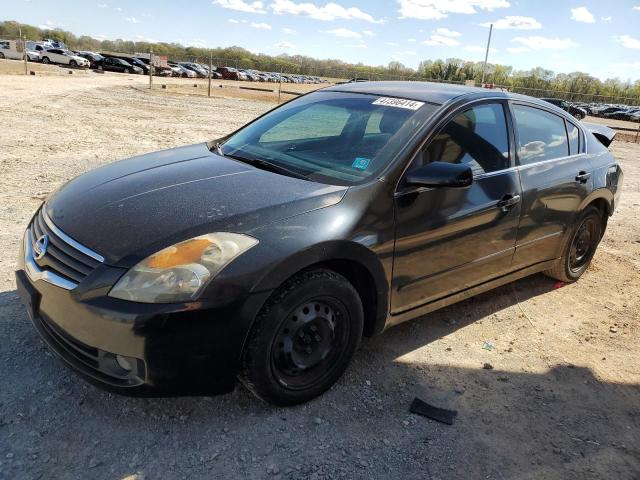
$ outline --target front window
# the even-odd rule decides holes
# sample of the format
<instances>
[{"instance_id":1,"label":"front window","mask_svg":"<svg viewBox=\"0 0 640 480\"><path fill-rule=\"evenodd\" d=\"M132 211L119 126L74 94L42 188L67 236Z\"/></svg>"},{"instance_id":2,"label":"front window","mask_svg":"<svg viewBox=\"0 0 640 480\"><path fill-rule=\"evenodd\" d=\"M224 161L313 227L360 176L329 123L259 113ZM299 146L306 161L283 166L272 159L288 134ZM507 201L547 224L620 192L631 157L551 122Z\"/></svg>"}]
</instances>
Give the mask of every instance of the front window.
<instances>
[{"instance_id":1,"label":"front window","mask_svg":"<svg viewBox=\"0 0 640 480\"><path fill-rule=\"evenodd\" d=\"M361 184L384 170L416 131L437 109L436 105L419 102L384 98L376 95L332 92L317 92L288 103L259 119L233 135L222 145L221 150L224 155L251 163L256 160L268 163L315 181L343 185Z\"/></svg>"}]
</instances>

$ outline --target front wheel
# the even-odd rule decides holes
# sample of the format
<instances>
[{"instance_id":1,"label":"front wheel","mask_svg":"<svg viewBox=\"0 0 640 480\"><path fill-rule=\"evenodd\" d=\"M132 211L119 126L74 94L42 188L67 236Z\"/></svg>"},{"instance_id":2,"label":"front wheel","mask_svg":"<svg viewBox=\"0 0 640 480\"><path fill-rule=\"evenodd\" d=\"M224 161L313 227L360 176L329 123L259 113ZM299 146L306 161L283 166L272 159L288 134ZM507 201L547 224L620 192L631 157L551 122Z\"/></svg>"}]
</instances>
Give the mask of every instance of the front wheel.
<instances>
[{"instance_id":1,"label":"front wheel","mask_svg":"<svg viewBox=\"0 0 640 480\"><path fill-rule=\"evenodd\" d=\"M242 358L240 380L255 396L275 405L286 406L305 402L319 395L332 386L344 372L359 344L362 335L364 320L362 303L357 292L348 280L338 273L324 269L302 271L284 283L267 302L258 315L249 336Z\"/></svg>"},{"instance_id":2,"label":"front wheel","mask_svg":"<svg viewBox=\"0 0 640 480\"><path fill-rule=\"evenodd\" d=\"M581 120L585 118L585 117L586 116L579 112L578 112L574 114L574 118L578 119L576 120Z\"/></svg>"},{"instance_id":3,"label":"front wheel","mask_svg":"<svg viewBox=\"0 0 640 480\"><path fill-rule=\"evenodd\" d=\"M69 65L71 67L77 67L77 62L74 60L70 60Z\"/></svg>"},{"instance_id":4,"label":"front wheel","mask_svg":"<svg viewBox=\"0 0 640 480\"><path fill-rule=\"evenodd\" d=\"M601 211L593 206L589 206L583 212L577 222L564 248L563 256L561 257L553 268L544 272L548 276L567 283L571 283L577 281L587 269L595 253L602 236L603 221Z\"/></svg>"},{"instance_id":5,"label":"front wheel","mask_svg":"<svg viewBox=\"0 0 640 480\"><path fill-rule=\"evenodd\" d=\"M49 64L50 62L49 58L47 57L43 57L42 59L42 63L45 64Z\"/></svg>"}]
</instances>

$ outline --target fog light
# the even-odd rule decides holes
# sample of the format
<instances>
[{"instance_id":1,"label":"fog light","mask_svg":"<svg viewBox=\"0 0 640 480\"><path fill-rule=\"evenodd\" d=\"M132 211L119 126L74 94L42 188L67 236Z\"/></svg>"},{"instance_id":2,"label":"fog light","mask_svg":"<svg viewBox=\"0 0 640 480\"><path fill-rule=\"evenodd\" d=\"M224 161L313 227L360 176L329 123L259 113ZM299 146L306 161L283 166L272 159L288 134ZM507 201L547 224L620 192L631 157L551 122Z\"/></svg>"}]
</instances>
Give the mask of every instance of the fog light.
<instances>
[{"instance_id":1,"label":"fog light","mask_svg":"<svg viewBox=\"0 0 640 480\"><path fill-rule=\"evenodd\" d=\"M128 372L132 370L132 366L129 360L125 357L120 355L116 355L116 361L120 367Z\"/></svg>"}]
</instances>

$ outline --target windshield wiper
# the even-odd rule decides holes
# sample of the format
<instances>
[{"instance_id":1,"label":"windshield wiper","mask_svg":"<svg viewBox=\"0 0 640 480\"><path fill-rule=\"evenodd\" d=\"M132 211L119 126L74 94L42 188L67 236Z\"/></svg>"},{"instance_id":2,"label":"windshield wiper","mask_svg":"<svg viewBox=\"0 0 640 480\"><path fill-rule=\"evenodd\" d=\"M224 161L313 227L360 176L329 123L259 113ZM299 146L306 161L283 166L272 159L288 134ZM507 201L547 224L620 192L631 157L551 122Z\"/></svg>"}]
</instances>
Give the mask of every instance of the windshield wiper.
<instances>
[{"instance_id":1,"label":"windshield wiper","mask_svg":"<svg viewBox=\"0 0 640 480\"><path fill-rule=\"evenodd\" d=\"M309 177L299 172L277 164L271 163L265 160L258 158L252 158L236 155L227 154L225 156L251 165L261 169L290 176L301 179L309 180Z\"/></svg>"}]
</instances>

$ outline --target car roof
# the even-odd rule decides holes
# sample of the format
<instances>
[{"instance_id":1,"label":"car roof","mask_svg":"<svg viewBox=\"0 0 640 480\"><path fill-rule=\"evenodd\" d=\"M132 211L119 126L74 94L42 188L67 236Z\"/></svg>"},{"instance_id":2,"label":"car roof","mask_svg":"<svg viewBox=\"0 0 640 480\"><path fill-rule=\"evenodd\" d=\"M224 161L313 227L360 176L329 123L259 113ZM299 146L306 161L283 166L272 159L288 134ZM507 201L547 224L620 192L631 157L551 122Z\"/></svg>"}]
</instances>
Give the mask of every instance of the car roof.
<instances>
[{"instance_id":1,"label":"car roof","mask_svg":"<svg viewBox=\"0 0 640 480\"><path fill-rule=\"evenodd\" d=\"M336 91L350 93L359 93L402 98L437 104L442 104L459 97L473 94L493 97L514 98L524 98L520 95L507 93L499 90L471 87L460 85L430 82L412 81L371 81L369 82L357 82L338 84L324 89L324 91Z\"/></svg>"}]
</instances>

